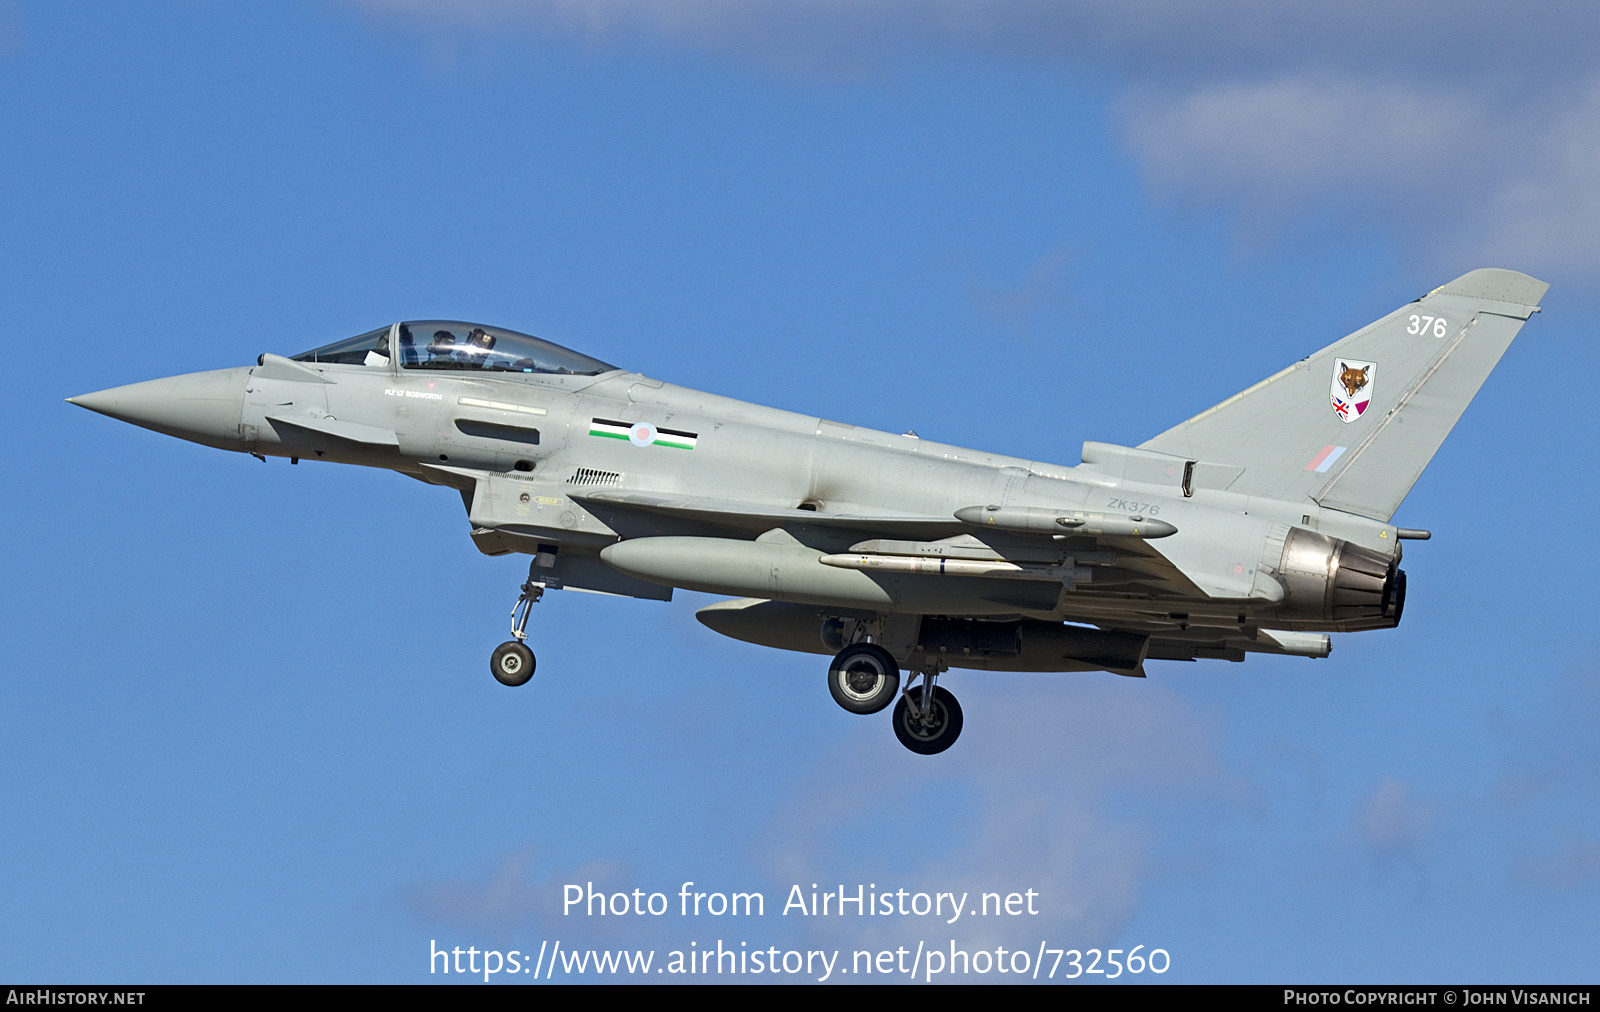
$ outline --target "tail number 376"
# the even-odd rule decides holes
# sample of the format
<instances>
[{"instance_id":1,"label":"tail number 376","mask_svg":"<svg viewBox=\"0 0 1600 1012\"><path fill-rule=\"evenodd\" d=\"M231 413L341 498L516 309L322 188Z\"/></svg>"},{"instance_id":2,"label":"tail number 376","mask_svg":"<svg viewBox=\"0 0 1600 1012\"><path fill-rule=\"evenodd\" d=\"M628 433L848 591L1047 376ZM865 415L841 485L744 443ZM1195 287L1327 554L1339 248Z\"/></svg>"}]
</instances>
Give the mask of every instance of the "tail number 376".
<instances>
[{"instance_id":1,"label":"tail number 376","mask_svg":"<svg viewBox=\"0 0 1600 1012\"><path fill-rule=\"evenodd\" d=\"M1430 333L1436 338L1442 338L1446 335L1448 328L1447 320L1443 317L1421 316L1413 314L1409 318L1408 334L1417 335L1426 335Z\"/></svg>"}]
</instances>

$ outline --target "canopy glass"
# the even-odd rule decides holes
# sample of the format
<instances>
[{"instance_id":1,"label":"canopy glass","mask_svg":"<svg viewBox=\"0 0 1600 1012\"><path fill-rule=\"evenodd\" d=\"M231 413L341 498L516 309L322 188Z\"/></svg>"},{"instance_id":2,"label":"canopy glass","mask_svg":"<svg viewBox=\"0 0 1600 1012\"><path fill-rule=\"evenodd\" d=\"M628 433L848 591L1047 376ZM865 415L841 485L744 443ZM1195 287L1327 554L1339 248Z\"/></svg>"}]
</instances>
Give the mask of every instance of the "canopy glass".
<instances>
[{"instance_id":1,"label":"canopy glass","mask_svg":"<svg viewBox=\"0 0 1600 1012\"><path fill-rule=\"evenodd\" d=\"M391 331L399 354L401 366L409 369L460 370L577 375L597 375L618 368L536 337L500 328L459 321L432 320L403 322L397 328L387 327L294 356L296 361L388 367L391 354Z\"/></svg>"}]
</instances>

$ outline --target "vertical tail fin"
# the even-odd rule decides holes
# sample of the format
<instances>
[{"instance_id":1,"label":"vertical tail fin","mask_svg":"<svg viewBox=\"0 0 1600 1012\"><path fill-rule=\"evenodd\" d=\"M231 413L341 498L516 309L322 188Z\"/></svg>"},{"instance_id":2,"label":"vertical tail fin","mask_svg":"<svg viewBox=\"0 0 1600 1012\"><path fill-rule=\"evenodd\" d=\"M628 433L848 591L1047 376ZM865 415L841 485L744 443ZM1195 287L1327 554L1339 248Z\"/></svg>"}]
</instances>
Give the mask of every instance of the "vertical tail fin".
<instances>
[{"instance_id":1,"label":"vertical tail fin","mask_svg":"<svg viewBox=\"0 0 1600 1012\"><path fill-rule=\"evenodd\" d=\"M1549 287L1545 283L1512 270L1474 270L1193 418L1141 444L1140 448L1245 468L1228 490L1290 501L1313 500L1323 506L1388 521Z\"/></svg>"}]
</instances>

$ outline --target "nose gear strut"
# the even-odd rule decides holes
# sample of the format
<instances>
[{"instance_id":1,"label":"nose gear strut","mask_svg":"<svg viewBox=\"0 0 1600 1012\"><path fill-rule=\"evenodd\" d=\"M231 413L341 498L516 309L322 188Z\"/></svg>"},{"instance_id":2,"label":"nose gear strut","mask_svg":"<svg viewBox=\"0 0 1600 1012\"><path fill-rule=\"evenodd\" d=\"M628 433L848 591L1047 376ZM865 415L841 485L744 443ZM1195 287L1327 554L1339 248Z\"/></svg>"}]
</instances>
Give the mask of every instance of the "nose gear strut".
<instances>
[{"instance_id":1,"label":"nose gear strut","mask_svg":"<svg viewBox=\"0 0 1600 1012\"><path fill-rule=\"evenodd\" d=\"M507 686L518 686L524 684L533 676L536 666L535 656L526 643L526 628L533 605L539 602L546 589L546 584L535 579L535 569L539 561L536 557L530 561L528 579L521 587L521 595L512 610L511 640L497 647L491 657L491 672L498 681Z\"/></svg>"},{"instance_id":2,"label":"nose gear strut","mask_svg":"<svg viewBox=\"0 0 1600 1012\"><path fill-rule=\"evenodd\" d=\"M520 587L521 595L512 611L512 623L511 634L517 642L521 643L526 641L526 626L530 615L532 606L540 601L546 588L543 583L536 583L533 577L531 564L529 580Z\"/></svg>"}]
</instances>

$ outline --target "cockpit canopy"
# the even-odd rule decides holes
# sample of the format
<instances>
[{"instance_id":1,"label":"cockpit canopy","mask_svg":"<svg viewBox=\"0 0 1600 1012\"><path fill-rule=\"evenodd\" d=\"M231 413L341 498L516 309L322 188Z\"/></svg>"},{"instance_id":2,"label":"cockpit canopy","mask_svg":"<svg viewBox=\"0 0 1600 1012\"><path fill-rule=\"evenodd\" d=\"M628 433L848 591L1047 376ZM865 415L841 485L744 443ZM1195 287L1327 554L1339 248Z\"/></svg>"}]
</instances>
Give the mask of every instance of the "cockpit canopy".
<instances>
[{"instance_id":1,"label":"cockpit canopy","mask_svg":"<svg viewBox=\"0 0 1600 1012\"><path fill-rule=\"evenodd\" d=\"M458 321L431 320L400 323L294 356L294 361L389 367L391 359L391 341L398 349L400 366L410 369L461 370L576 375L596 375L618 368L539 338L505 329Z\"/></svg>"}]
</instances>

